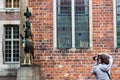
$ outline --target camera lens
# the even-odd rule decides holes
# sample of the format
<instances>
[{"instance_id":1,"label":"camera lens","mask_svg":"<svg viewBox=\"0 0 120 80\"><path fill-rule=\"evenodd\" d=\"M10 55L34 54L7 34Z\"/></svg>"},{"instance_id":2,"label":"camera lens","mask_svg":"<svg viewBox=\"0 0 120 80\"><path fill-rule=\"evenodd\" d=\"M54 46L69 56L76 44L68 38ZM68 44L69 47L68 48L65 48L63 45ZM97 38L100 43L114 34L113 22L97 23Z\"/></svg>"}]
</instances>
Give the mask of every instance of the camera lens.
<instances>
[{"instance_id":1,"label":"camera lens","mask_svg":"<svg viewBox=\"0 0 120 80\"><path fill-rule=\"evenodd\" d=\"M96 61L97 60L97 56L94 56L93 59L94 60Z\"/></svg>"}]
</instances>

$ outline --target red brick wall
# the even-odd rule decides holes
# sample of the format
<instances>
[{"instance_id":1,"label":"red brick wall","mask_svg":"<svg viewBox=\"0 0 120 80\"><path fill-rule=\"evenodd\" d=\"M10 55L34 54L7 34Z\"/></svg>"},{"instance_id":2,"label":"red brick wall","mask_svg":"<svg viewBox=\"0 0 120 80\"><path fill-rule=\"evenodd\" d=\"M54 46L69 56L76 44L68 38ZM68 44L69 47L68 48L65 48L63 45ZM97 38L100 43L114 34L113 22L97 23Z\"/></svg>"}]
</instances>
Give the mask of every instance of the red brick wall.
<instances>
[{"instance_id":1,"label":"red brick wall","mask_svg":"<svg viewBox=\"0 0 120 80\"><path fill-rule=\"evenodd\" d=\"M20 12L0 12L0 20L20 20Z\"/></svg>"},{"instance_id":2,"label":"red brick wall","mask_svg":"<svg viewBox=\"0 0 120 80\"><path fill-rule=\"evenodd\" d=\"M93 41L92 48L88 49L82 49L74 51L66 50L67 51L61 50L53 50L53 27L53 0L28 0L29 2L29 8L33 9L32 10L32 15L31 19L32 25L32 31L34 35L35 53L36 58L35 58L34 62L41 65L41 76L42 80L89 80L87 79L91 77L91 69L94 62L92 59L92 57L94 54L98 54L100 52L106 52L112 55L114 59L114 64L112 68L112 76L113 80L119 80L120 78L120 56L119 49L115 49L114 46L114 41L113 14L113 4L112 0L92 0L92 11L93 17L92 15L93 22L92 20L93 25L92 36Z\"/></svg>"},{"instance_id":3,"label":"red brick wall","mask_svg":"<svg viewBox=\"0 0 120 80\"><path fill-rule=\"evenodd\" d=\"M101 51L110 52L111 48L112 50L114 46L113 42L114 40L113 28L114 30L113 25L113 5L112 0L93 0L93 48L98 51L98 50Z\"/></svg>"}]
</instances>

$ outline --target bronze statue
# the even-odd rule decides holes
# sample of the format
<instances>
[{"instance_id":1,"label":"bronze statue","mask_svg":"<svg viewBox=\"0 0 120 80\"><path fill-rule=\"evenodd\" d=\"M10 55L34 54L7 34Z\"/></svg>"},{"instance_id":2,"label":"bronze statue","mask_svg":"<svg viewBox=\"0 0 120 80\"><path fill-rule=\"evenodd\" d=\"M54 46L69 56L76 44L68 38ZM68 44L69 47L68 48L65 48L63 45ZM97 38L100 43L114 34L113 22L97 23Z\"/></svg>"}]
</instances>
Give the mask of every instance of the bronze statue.
<instances>
[{"instance_id":1,"label":"bronze statue","mask_svg":"<svg viewBox=\"0 0 120 80\"><path fill-rule=\"evenodd\" d=\"M31 29L30 22L29 18L30 19L31 14L28 9L27 7L25 14L24 12L24 16L26 16L25 26L24 24L23 26L24 32L24 34L25 32L24 37L20 34L20 38L21 37L24 50L24 64L23 62L24 66L26 64L31 65L33 63L32 60L33 58L34 60L34 46L32 36Z\"/></svg>"},{"instance_id":2,"label":"bronze statue","mask_svg":"<svg viewBox=\"0 0 120 80\"><path fill-rule=\"evenodd\" d=\"M26 13L25 11L24 16L26 16L26 20L28 17L29 19L31 15L31 11L30 13L28 8L27 6Z\"/></svg>"}]
</instances>

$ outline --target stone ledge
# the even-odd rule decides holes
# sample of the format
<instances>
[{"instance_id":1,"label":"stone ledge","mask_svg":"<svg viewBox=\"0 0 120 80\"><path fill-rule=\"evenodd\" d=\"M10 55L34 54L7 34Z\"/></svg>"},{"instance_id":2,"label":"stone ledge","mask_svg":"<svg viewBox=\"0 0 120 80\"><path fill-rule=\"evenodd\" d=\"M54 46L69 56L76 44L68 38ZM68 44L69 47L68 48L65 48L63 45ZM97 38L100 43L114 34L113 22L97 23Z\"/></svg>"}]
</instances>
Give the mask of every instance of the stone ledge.
<instances>
[{"instance_id":1,"label":"stone ledge","mask_svg":"<svg viewBox=\"0 0 120 80\"><path fill-rule=\"evenodd\" d=\"M0 76L0 80L16 80L16 76Z\"/></svg>"},{"instance_id":2,"label":"stone ledge","mask_svg":"<svg viewBox=\"0 0 120 80\"><path fill-rule=\"evenodd\" d=\"M25 65L23 66L22 66L18 69L17 80L40 80L40 66L36 65L30 65L32 66Z\"/></svg>"}]
</instances>

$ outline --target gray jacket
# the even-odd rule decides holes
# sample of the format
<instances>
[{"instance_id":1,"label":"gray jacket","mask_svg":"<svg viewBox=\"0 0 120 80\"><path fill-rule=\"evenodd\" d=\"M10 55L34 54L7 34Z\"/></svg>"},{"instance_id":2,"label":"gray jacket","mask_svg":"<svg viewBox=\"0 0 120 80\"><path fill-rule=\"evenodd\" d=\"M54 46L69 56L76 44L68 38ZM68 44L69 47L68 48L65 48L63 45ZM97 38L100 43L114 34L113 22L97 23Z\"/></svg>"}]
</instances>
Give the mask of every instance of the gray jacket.
<instances>
[{"instance_id":1,"label":"gray jacket","mask_svg":"<svg viewBox=\"0 0 120 80\"><path fill-rule=\"evenodd\" d=\"M107 75L106 71L110 74L111 67L113 63L113 59L112 56L111 56L107 54L106 55L108 56L109 60L109 64L108 65L104 64L94 64L94 65L91 72L94 74L95 74L96 78L96 80L110 80L108 75Z\"/></svg>"}]
</instances>

